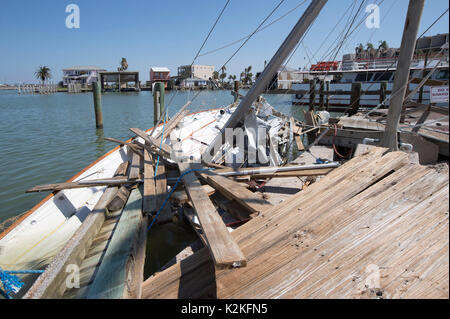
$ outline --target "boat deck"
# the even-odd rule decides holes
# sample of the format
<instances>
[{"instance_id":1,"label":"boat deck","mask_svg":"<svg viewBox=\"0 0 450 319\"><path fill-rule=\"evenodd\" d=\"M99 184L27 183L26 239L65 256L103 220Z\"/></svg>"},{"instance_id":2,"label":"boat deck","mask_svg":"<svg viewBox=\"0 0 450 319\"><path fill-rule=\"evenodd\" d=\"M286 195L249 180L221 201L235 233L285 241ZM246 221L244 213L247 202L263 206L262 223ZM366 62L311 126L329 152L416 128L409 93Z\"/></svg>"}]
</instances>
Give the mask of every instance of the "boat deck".
<instances>
[{"instance_id":1,"label":"boat deck","mask_svg":"<svg viewBox=\"0 0 450 319\"><path fill-rule=\"evenodd\" d=\"M401 152L385 153L385 149L373 148L341 166L311 185L294 194L274 207L269 208L230 234L247 258L247 266L235 269L217 269L207 249L203 248L181 261L147 279L143 285L143 298L378 298L449 298L449 224L448 220L449 204L449 174L447 165L423 166L410 162L408 154Z\"/></svg>"}]
</instances>

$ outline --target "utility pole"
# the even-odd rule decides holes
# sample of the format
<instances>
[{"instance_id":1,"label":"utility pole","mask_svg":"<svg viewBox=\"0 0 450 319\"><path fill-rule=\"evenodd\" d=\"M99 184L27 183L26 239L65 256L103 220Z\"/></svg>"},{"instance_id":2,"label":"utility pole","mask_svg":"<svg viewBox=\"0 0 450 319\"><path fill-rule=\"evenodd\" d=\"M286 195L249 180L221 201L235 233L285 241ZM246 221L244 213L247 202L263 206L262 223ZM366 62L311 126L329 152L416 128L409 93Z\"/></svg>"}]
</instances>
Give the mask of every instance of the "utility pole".
<instances>
[{"instance_id":1,"label":"utility pole","mask_svg":"<svg viewBox=\"0 0 450 319\"><path fill-rule=\"evenodd\" d=\"M392 151L398 151L398 138L397 134L400 118L402 111L404 98L408 83L410 64L414 53L418 31L425 0L410 0L403 33L400 51L394 83L392 91L385 130L381 143L382 146L387 147Z\"/></svg>"}]
</instances>

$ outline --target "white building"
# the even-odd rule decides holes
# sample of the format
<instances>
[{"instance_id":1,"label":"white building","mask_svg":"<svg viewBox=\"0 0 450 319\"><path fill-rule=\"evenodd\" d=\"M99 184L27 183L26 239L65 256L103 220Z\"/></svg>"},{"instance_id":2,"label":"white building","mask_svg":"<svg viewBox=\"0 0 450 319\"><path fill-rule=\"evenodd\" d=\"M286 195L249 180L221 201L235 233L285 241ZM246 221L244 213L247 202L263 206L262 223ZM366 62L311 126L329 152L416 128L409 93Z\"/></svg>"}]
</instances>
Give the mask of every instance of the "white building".
<instances>
[{"instance_id":1,"label":"white building","mask_svg":"<svg viewBox=\"0 0 450 319\"><path fill-rule=\"evenodd\" d=\"M182 81L180 85L180 86L185 88L192 87L205 87L207 84L207 80L200 78L194 78L190 77L192 78L187 78L183 80Z\"/></svg>"},{"instance_id":2,"label":"white building","mask_svg":"<svg viewBox=\"0 0 450 319\"><path fill-rule=\"evenodd\" d=\"M190 77L203 79L204 80L208 80L213 77L214 67L215 66L205 65L184 65L186 66L182 66L178 67L178 76L184 78L190 78Z\"/></svg>"},{"instance_id":3,"label":"white building","mask_svg":"<svg viewBox=\"0 0 450 319\"><path fill-rule=\"evenodd\" d=\"M291 89L293 83L302 83L304 80L304 73L299 70L287 67L282 67L278 72L277 81L278 85L278 89Z\"/></svg>"},{"instance_id":4,"label":"white building","mask_svg":"<svg viewBox=\"0 0 450 319\"><path fill-rule=\"evenodd\" d=\"M98 73L106 70L99 67L93 66L74 66L74 67L63 69L63 85L67 85L71 83L87 84L88 85L94 83L92 82L97 82L98 78Z\"/></svg>"}]
</instances>

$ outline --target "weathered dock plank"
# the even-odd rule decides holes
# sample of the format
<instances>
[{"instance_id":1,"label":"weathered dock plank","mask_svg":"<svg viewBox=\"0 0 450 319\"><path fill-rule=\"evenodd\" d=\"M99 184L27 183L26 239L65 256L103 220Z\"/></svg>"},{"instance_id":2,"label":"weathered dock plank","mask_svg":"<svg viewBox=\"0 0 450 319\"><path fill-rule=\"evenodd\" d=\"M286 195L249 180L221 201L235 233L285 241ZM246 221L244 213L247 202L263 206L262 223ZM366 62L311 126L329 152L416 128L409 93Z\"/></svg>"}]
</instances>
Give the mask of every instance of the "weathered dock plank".
<instances>
[{"instance_id":1,"label":"weathered dock plank","mask_svg":"<svg viewBox=\"0 0 450 319\"><path fill-rule=\"evenodd\" d=\"M217 298L341 298L390 297L405 297L412 296L448 298L448 238L448 167L426 167L409 163L407 153L395 152L382 156L386 149L373 148L331 172L319 181L279 205L266 211L235 230L232 235L246 255L248 262L247 267L233 271L220 270L202 281L194 274L209 274L211 263L207 250L202 249L183 261L182 270L178 264L146 280L143 287L143 296L147 298L191 298L202 297L213 292ZM380 285L365 287L372 271L366 267L376 265L381 273ZM405 284L404 276L410 278L410 283Z\"/></svg>"},{"instance_id":2,"label":"weathered dock plank","mask_svg":"<svg viewBox=\"0 0 450 319\"><path fill-rule=\"evenodd\" d=\"M181 174L186 173L183 178L186 190L190 200L196 213L207 241L207 246L216 266L219 267L244 267L246 264L246 258L228 231L219 214L207 195L204 191L199 181L193 172L187 173L191 168L191 165L186 163L178 163Z\"/></svg>"}]
</instances>

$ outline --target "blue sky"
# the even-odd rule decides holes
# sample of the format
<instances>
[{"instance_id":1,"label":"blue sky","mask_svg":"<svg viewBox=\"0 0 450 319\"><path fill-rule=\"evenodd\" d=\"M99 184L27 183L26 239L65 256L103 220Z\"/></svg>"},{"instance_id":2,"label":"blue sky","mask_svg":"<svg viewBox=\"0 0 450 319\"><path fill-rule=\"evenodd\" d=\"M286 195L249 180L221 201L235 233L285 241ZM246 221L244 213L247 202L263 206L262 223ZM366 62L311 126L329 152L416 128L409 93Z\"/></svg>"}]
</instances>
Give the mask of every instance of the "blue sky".
<instances>
[{"instance_id":1,"label":"blue sky","mask_svg":"<svg viewBox=\"0 0 450 319\"><path fill-rule=\"evenodd\" d=\"M222 0L167 0L163 1L145 0L114 1L108 0L32 0L10 1L2 0L0 12L0 83L35 82L34 73L39 65L47 65L52 69L53 81L61 81L63 68L75 65L95 65L110 70L116 69L122 57L128 58L129 70L140 71L141 82L148 80L150 66L168 66L175 74L177 66L191 63L196 53L226 1ZM247 65L252 65L254 73L262 69L265 61L270 59L310 2L301 0L285 0L267 23L277 18L303 2L301 6L281 20L254 36L227 66L227 73L238 75ZM231 0L215 30L206 44L203 53L212 50L239 39L251 33L281 0ZM351 6L354 0L329 0L327 4L305 38L303 43L287 65L296 68L310 64L305 50L319 58L325 54L332 41L343 30L345 21L349 15L342 17L346 9ZM392 48L400 45L408 0L365 0L364 5L382 1L380 6L381 24L379 29L368 29L363 23L345 43L337 59L344 53L353 52L356 45L360 42L364 44L370 39L376 46L379 40L386 40ZM426 0L419 33L423 32L436 18L448 8L448 0ZM214 65L217 70L240 45L236 44L218 52L200 57L195 63ZM80 7L80 29L66 29L65 22L67 15L64 8L72 2ZM449 18L448 12L426 35L448 32ZM329 36L324 46L319 45Z\"/></svg>"}]
</instances>

